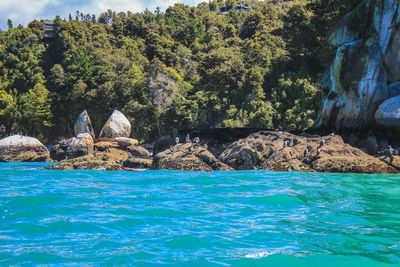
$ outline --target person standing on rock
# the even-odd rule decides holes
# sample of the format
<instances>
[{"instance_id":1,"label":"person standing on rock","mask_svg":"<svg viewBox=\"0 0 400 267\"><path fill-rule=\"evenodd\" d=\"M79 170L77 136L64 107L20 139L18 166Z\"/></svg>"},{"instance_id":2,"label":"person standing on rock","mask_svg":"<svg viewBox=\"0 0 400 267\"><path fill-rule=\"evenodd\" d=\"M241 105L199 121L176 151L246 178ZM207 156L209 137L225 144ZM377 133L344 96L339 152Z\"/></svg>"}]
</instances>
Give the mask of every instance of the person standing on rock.
<instances>
[{"instance_id":1,"label":"person standing on rock","mask_svg":"<svg viewBox=\"0 0 400 267\"><path fill-rule=\"evenodd\" d=\"M186 143L191 143L189 132L186 136Z\"/></svg>"}]
</instances>

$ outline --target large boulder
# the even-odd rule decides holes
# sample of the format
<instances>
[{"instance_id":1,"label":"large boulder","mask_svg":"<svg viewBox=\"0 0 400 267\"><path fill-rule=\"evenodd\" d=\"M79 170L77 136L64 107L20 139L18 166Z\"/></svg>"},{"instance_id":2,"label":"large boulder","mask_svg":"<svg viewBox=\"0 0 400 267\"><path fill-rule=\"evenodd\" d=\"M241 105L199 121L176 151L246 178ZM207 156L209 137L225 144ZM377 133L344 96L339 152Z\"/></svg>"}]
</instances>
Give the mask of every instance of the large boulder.
<instances>
[{"instance_id":1,"label":"large boulder","mask_svg":"<svg viewBox=\"0 0 400 267\"><path fill-rule=\"evenodd\" d=\"M396 96L396 97L391 98L382 103L375 114L375 120L378 125L390 128L396 128L400 129L400 96Z\"/></svg>"},{"instance_id":2,"label":"large boulder","mask_svg":"<svg viewBox=\"0 0 400 267\"><path fill-rule=\"evenodd\" d=\"M66 150L66 158L70 159L79 157L92 154L94 150L94 144L92 136L88 133L82 133L84 134L79 134L75 137L73 137L69 143L69 145Z\"/></svg>"},{"instance_id":3,"label":"large boulder","mask_svg":"<svg viewBox=\"0 0 400 267\"><path fill-rule=\"evenodd\" d=\"M118 137L129 137L131 132L131 125L127 118L120 112L117 110L115 110L110 117L103 127L100 133L100 139L107 140L105 139L112 140Z\"/></svg>"},{"instance_id":4,"label":"large boulder","mask_svg":"<svg viewBox=\"0 0 400 267\"><path fill-rule=\"evenodd\" d=\"M37 139L32 137L28 137L19 135L13 135L0 140L0 158L2 161L23 162L44 162L51 161L50 154L47 148Z\"/></svg>"},{"instance_id":5,"label":"large boulder","mask_svg":"<svg viewBox=\"0 0 400 267\"><path fill-rule=\"evenodd\" d=\"M267 131L263 131L251 135L232 144L220 155L219 160L238 170L267 169L277 171L293 171L344 172L365 173L398 173L396 169L354 147L344 143L340 136L299 136L283 132L279 133Z\"/></svg>"},{"instance_id":6,"label":"large boulder","mask_svg":"<svg viewBox=\"0 0 400 267\"><path fill-rule=\"evenodd\" d=\"M152 169L158 170L161 169L171 170L194 171L202 171L225 170L232 170L232 168L223 163L216 159L214 155L204 148L200 146L195 145L192 148L192 144L178 144L169 149L168 149L155 155L153 160Z\"/></svg>"},{"instance_id":7,"label":"large boulder","mask_svg":"<svg viewBox=\"0 0 400 267\"><path fill-rule=\"evenodd\" d=\"M84 110L78 117L74 125L74 129L75 133L76 136L80 134L90 134L93 140L95 139L95 135L91 122L90 118L87 112L87 110Z\"/></svg>"}]
</instances>

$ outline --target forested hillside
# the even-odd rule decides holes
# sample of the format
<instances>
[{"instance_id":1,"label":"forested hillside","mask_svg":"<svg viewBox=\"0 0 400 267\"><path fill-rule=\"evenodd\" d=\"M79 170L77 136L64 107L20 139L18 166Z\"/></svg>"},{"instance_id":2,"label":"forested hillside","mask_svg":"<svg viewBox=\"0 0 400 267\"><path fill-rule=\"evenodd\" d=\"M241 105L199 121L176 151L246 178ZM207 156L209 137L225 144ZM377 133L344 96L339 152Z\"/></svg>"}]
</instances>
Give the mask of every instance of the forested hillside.
<instances>
[{"instance_id":1,"label":"forested hillside","mask_svg":"<svg viewBox=\"0 0 400 267\"><path fill-rule=\"evenodd\" d=\"M133 124L132 135L142 141L149 141L165 133L173 133L183 128L246 127L293 130L302 130L312 125L317 116L321 103L322 92L319 88L319 80L331 61L334 51L326 42L330 29L344 10L351 8L354 1L300 1L266 0L249 2L249 12L235 11L236 1L211 1L195 7L177 4L163 12L159 10L139 13L116 13L110 10L97 17L77 11L66 19L54 18L54 38L45 37L43 22L33 21L26 27L13 27L10 20L8 30L0 31L0 124L5 125L5 132L19 132L34 136L49 142L60 136L72 136L74 119L82 110L87 109L97 132L114 109L122 111ZM222 5L231 11L223 15L219 12Z\"/></svg>"}]
</instances>

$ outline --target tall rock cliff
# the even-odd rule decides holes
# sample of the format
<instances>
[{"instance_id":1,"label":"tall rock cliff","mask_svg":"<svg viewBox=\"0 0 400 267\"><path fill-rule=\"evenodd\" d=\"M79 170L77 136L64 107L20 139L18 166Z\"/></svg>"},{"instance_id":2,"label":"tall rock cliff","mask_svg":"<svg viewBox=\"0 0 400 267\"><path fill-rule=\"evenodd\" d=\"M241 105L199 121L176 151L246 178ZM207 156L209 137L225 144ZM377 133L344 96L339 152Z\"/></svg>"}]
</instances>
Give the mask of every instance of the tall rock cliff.
<instances>
[{"instance_id":1,"label":"tall rock cliff","mask_svg":"<svg viewBox=\"0 0 400 267\"><path fill-rule=\"evenodd\" d=\"M333 63L324 76L322 84L325 97L320 117L314 127L327 131L347 132L364 132L369 129L381 128L400 130L400 98L394 98L400 95L400 31L399 0L364 0L354 9L339 21L330 38L330 43L338 49Z\"/></svg>"}]
</instances>

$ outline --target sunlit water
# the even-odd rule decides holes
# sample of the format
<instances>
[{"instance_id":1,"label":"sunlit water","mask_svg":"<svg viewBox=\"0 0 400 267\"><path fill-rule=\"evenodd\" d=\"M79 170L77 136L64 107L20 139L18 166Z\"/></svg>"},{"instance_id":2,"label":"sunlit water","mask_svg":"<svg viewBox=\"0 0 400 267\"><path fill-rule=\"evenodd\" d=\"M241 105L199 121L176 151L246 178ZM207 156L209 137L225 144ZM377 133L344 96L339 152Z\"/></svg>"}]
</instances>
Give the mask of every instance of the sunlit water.
<instances>
[{"instance_id":1,"label":"sunlit water","mask_svg":"<svg viewBox=\"0 0 400 267\"><path fill-rule=\"evenodd\" d=\"M40 169L44 164L0 163L0 265L114 265L152 266L156 265L205 266L384 266L400 265L400 175L369 175L302 173L280 173L267 171L217 172L210 173L169 171L121 172L86 171L53 171Z\"/></svg>"}]
</instances>

